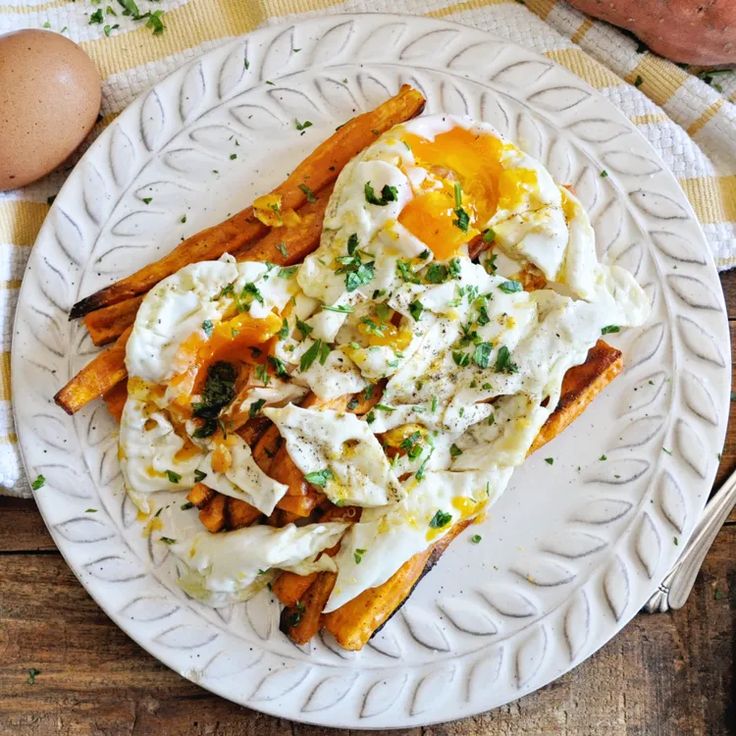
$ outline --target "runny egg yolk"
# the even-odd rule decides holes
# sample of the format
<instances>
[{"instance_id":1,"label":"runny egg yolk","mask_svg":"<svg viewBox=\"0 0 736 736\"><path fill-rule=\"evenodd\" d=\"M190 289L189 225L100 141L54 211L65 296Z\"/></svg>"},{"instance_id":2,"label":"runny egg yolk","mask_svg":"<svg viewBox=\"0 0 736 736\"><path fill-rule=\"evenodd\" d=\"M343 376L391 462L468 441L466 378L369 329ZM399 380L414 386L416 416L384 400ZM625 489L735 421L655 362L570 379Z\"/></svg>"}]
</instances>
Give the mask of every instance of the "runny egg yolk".
<instances>
[{"instance_id":1,"label":"runny egg yolk","mask_svg":"<svg viewBox=\"0 0 736 736\"><path fill-rule=\"evenodd\" d=\"M203 333L197 332L182 342L175 358L175 364L179 372L170 379L169 385L177 389L175 401L183 407L188 405L190 395L201 392L204 385L209 367L216 362L238 360L250 362L250 354L247 348L263 344L276 334L282 325L282 319L273 312L261 319L257 319L244 312L215 326L208 340Z\"/></svg>"},{"instance_id":2,"label":"runny egg yolk","mask_svg":"<svg viewBox=\"0 0 736 736\"><path fill-rule=\"evenodd\" d=\"M526 169L505 170L500 161L506 144L495 136L475 133L460 127L455 127L428 140L412 133L403 133L402 139L413 153L416 165L428 171L431 176L425 180L423 188L406 204L399 216L399 222L430 248L437 259L444 260L457 254L461 247L478 235L498 208L513 208L525 191L537 185L536 171Z\"/></svg>"}]
</instances>

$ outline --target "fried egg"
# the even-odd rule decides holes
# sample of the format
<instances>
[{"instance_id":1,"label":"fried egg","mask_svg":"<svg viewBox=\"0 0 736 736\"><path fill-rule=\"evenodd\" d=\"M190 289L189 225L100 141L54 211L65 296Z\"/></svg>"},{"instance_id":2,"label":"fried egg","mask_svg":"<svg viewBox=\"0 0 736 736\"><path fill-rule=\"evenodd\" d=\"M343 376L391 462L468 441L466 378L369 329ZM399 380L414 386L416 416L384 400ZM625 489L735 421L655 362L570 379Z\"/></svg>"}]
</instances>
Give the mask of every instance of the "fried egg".
<instances>
[{"instance_id":1,"label":"fried egg","mask_svg":"<svg viewBox=\"0 0 736 736\"><path fill-rule=\"evenodd\" d=\"M361 510L358 522L315 523L279 528L260 525L215 535L203 530L194 511L162 514L160 534L187 568L180 582L188 593L215 606L250 596L268 581L273 570L333 569L338 576L325 610L331 611L390 578L410 557L426 549L459 522L477 519L501 494L557 403L566 370L583 362L605 326L640 326L650 311L646 296L628 271L598 262L590 219L572 192L556 184L544 167L484 123L437 115L414 119L383 134L341 171L328 204L320 245L299 267L280 268L264 263L237 263L230 257L189 266L160 283L144 299L127 346L128 394L120 429L120 458L127 489L142 511L153 512L156 493L188 490L196 481L271 514L289 490L262 469L251 454L249 428L262 421L275 424L290 458L313 492L337 506L351 505ZM335 559L319 553L341 541Z\"/></svg>"}]
</instances>

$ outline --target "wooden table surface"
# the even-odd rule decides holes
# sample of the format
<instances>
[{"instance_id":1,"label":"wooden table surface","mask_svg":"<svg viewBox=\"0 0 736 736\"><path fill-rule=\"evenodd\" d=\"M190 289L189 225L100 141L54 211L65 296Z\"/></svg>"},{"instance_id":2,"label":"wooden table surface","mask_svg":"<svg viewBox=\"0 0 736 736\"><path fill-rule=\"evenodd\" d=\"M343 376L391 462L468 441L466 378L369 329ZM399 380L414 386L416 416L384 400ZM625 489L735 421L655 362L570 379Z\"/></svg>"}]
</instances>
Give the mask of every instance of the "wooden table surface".
<instances>
[{"instance_id":1,"label":"wooden table surface","mask_svg":"<svg viewBox=\"0 0 736 736\"><path fill-rule=\"evenodd\" d=\"M218 698L166 669L119 630L89 597L60 557L32 501L0 498L0 736L44 736L48 734L114 736L147 734L267 736L281 734L312 736L326 731L266 716ZM732 514L712 548L687 604L679 611L655 615L639 614L619 635L578 668L534 694L487 714L448 724L404 731L412 736L541 735L568 736L713 736L736 733L736 512ZM736 424L733 411L715 487L736 468ZM736 341L736 270L722 277L729 314L732 344ZM32 683L31 670L39 670Z\"/></svg>"}]
</instances>

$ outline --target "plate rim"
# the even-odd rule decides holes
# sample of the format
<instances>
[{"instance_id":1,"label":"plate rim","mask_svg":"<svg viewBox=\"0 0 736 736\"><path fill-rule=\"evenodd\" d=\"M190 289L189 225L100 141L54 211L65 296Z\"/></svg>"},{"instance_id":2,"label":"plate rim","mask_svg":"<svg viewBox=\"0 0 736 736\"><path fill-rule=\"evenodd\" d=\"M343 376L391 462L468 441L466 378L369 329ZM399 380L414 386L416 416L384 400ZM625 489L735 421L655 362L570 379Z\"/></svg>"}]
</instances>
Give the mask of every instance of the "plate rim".
<instances>
[{"instance_id":1,"label":"plate rim","mask_svg":"<svg viewBox=\"0 0 736 736\"><path fill-rule=\"evenodd\" d=\"M131 117L149 93L170 80L181 77L204 57L221 53L227 47L235 47L245 39L250 39L259 35L277 34L291 28L316 25L334 20L351 21L366 17L407 22L420 22L440 27L449 27L481 34L488 40L522 50L526 56L560 68L571 78L597 98L603 98L607 107L615 107L595 89L553 60L494 34L444 19L432 19L408 14L368 12L332 14L329 18L319 17L298 19L260 28L222 43L184 63L151 87L141 92L120 114L117 120L101 133L68 176L57 197L57 201L63 202L65 191L71 189L70 181L81 171L81 164L109 142L117 125L127 113ZM222 697L229 697L217 691L212 685L176 668L147 646L143 636L138 634L135 625L123 626L120 615L108 609L104 599L93 592L67 557L64 540L44 514L42 495L34 494L38 508L62 557L85 589L110 619L141 647L180 675ZM654 155L671 184L675 186L686 207L688 218L698 229L708 272L720 283L714 259L705 239L702 227L674 176L656 151L637 128L618 109L615 117L642 141L650 153ZM14 350L22 316L20 307L27 299L30 279L26 278L32 267L33 254L36 250L35 244L25 270L12 327L11 370L12 395L20 395L16 389L21 376L20 351ZM340 719L329 723L319 718L319 711L313 715L302 712L286 716L295 721L333 727L344 727L356 729L371 729L373 724ZM24 434L28 431L18 414L18 403L13 401L12 410L19 441L18 445L26 475L30 479L30 465L26 458ZM275 705L272 709L267 701L253 702L251 698L233 702L278 717L283 716ZM402 728L408 725L429 725L447 722L448 718L432 718L395 725L380 724L382 728ZM632 619L636 612L617 625L610 636L596 646L584 659L608 642ZM530 692L545 686L578 665L579 661L571 661L551 680L547 680L535 686ZM35 243L41 243L51 226L51 217L47 216ZM718 289L717 297L726 326L725 305L722 288ZM729 348L727 362L722 371L730 385L730 371L731 353ZM717 466L701 482L710 490ZM722 444L727 428L727 418L720 421L719 432ZM451 720L486 711L475 707L472 711L452 717ZM522 690L513 699L529 694ZM699 505L701 511L705 501ZM57 207L56 202L50 211Z\"/></svg>"}]
</instances>

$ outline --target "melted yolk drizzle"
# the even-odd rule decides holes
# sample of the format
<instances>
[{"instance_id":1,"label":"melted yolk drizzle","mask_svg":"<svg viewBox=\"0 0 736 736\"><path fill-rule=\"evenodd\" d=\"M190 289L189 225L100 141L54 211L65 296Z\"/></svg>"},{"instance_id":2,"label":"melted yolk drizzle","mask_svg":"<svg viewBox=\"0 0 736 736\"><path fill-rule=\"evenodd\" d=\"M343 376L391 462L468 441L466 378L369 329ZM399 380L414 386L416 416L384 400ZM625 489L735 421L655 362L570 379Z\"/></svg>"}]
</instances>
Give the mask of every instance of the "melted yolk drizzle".
<instances>
[{"instance_id":1,"label":"melted yolk drizzle","mask_svg":"<svg viewBox=\"0 0 736 736\"><path fill-rule=\"evenodd\" d=\"M399 222L430 248L438 259L445 260L457 254L463 246L480 233L497 209L509 209L519 202L525 191L537 185L536 171L526 169L505 170L501 163L501 156L507 144L492 135L480 135L456 126L430 140L406 132L401 137L412 151L417 166L425 169L437 180L441 181L441 188L427 188L417 193L405 206L399 216ZM462 210L469 216L469 225L465 231L459 224L455 184L460 184Z\"/></svg>"}]
</instances>

